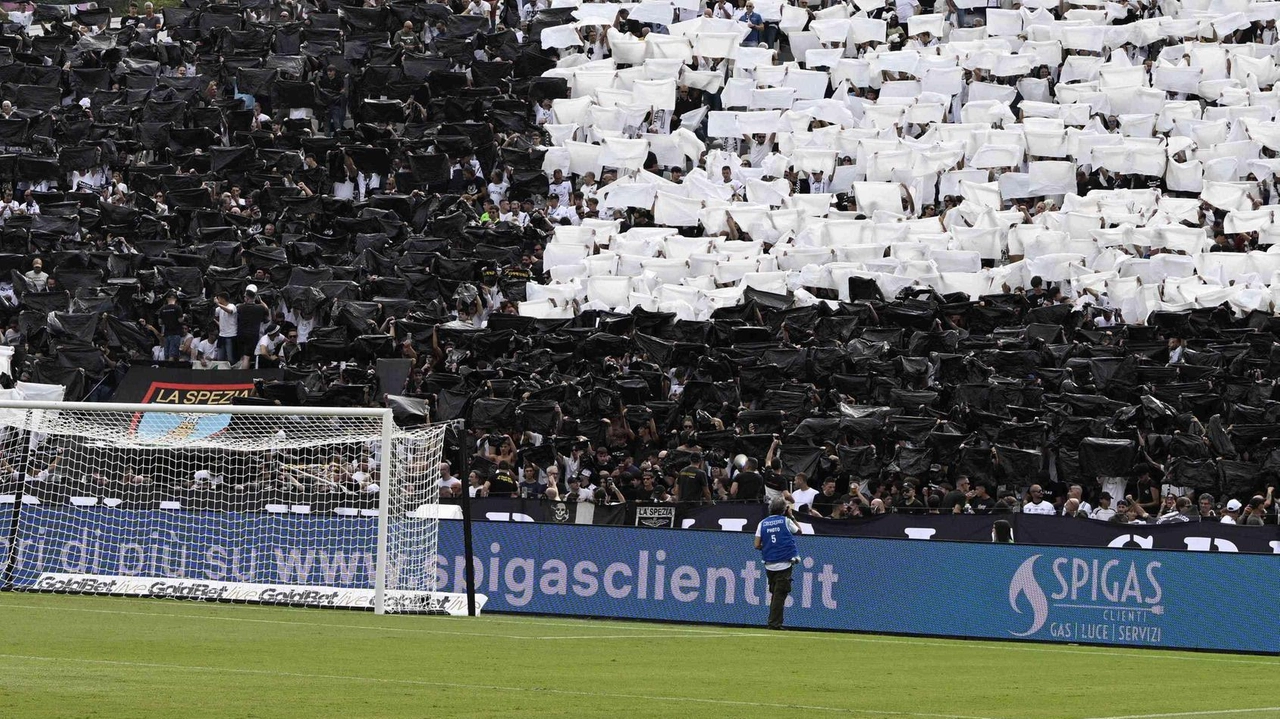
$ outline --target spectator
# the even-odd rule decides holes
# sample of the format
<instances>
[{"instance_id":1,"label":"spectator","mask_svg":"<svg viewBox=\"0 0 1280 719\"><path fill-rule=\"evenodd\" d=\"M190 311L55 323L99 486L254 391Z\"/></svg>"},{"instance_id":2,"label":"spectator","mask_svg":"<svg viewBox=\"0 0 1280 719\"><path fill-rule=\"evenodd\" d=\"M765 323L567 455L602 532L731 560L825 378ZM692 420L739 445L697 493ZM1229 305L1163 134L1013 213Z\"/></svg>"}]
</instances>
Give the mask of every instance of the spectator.
<instances>
[{"instance_id":1,"label":"spectator","mask_svg":"<svg viewBox=\"0 0 1280 719\"><path fill-rule=\"evenodd\" d=\"M24 273L25 278L31 283L37 292L46 292L49 276L43 269L43 259L37 258L32 261L31 269Z\"/></svg>"},{"instance_id":2,"label":"spectator","mask_svg":"<svg viewBox=\"0 0 1280 719\"><path fill-rule=\"evenodd\" d=\"M168 293L165 298L165 304L156 315L164 339L163 350L164 359L170 361L178 361L180 354L181 346L184 339L183 310L178 306L176 293Z\"/></svg>"},{"instance_id":3,"label":"spectator","mask_svg":"<svg viewBox=\"0 0 1280 719\"><path fill-rule=\"evenodd\" d=\"M146 2L144 6L144 16L140 23L141 27L146 30L157 31L163 27L163 20L162 16L156 15L153 2Z\"/></svg>"},{"instance_id":4,"label":"spectator","mask_svg":"<svg viewBox=\"0 0 1280 719\"><path fill-rule=\"evenodd\" d=\"M262 336L263 326L271 316L269 310L257 295L257 285L249 284L246 288L242 304L234 307L234 315L236 332L235 337L236 352L227 356L237 358L241 369L249 368Z\"/></svg>"},{"instance_id":5,"label":"spectator","mask_svg":"<svg viewBox=\"0 0 1280 719\"><path fill-rule=\"evenodd\" d=\"M483 477L480 472L472 470L468 476L468 490L472 498L477 498L488 497L490 493L491 482Z\"/></svg>"},{"instance_id":6,"label":"spectator","mask_svg":"<svg viewBox=\"0 0 1280 719\"><path fill-rule=\"evenodd\" d=\"M1213 494L1205 493L1200 495L1197 502L1197 515L1200 521L1216 521L1219 517L1215 509Z\"/></svg>"},{"instance_id":7,"label":"spectator","mask_svg":"<svg viewBox=\"0 0 1280 719\"><path fill-rule=\"evenodd\" d=\"M748 1L745 6L745 12L738 18L738 21L744 23L749 29L742 42L743 47L756 47L761 41L761 33L764 27L763 18L755 11L753 2Z\"/></svg>"},{"instance_id":8,"label":"spectator","mask_svg":"<svg viewBox=\"0 0 1280 719\"><path fill-rule=\"evenodd\" d=\"M523 468L522 473L522 477L517 490L520 497L526 499L537 499L542 497L545 489L545 485L539 481L537 467L531 464L526 464Z\"/></svg>"},{"instance_id":9,"label":"spectator","mask_svg":"<svg viewBox=\"0 0 1280 719\"><path fill-rule=\"evenodd\" d=\"M968 494L966 506L967 511L976 514L989 514L993 512L996 504L996 499L990 494L990 489L986 483L982 482L975 483Z\"/></svg>"},{"instance_id":10,"label":"spectator","mask_svg":"<svg viewBox=\"0 0 1280 719\"><path fill-rule=\"evenodd\" d=\"M448 462L441 462L438 467L440 477L438 481L439 495L442 499L447 499L461 496L463 489L461 481L456 478L452 473L451 466Z\"/></svg>"},{"instance_id":11,"label":"spectator","mask_svg":"<svg viewBox=\"0 0 1280 719\"><path fill-rule=\"evenodd\" d=\"M690 464L683 469L679 473L674 495L677 502L681 502L686 507L696 506L712 499L708 476L703 465L703 456L699 453L694 453L690 458Z\"/></svg>"},{"instance_id":12,"label":"spectator","mask_svg":"<svg viewBox=\"0 0 1280 719\"><path fill-rule=\"evenodd\" d=\"M797 473L793 480L793 484L788 496L783 496L795 506L797 512L803 515L809 514L817 497L818 491L808 486L808 477L803 473Z\"/></svg>"},{"instance_id":13,"label":"spectator","mask_svg":"<svg viewBox=\"0 0 1280 719\"><path fill-rule=\"evenodd\" d=\"M992 526L992 543L1006 543L1013 544L1014 540L1012 526L1007 520L1000 519L994 522Z\"/></svg>"},{"instance_id":14,"label":"spectator","mask_svg":"<svg viewBox=\"0 0 1280 719\"><path fill-rule=\"evenodd\" d=\"M1238 499L1231 499L1226 503L1223 514L1219 523L1233 525L1240 524L1240 517L1243 505Z\"/></svg>"},{"instance_id":15,"label":"spectator","mask_svg":"<svg viewBox=\"0 0 1280 719\"><path fill-rule=\"evenodd\" d=\"M1042 488L1039 484L1032 484L1028 490L1027 498L1022 508L1022 513L1029 514L1050 515L1054 515L1058 513L1051 503L1044 500L1044 492Z\"/></svg>"},{"instance_id":16,"label":"spectator","mask_svg":"<svg viewBox=\"0 0 1280 719\"><path fill-rule=\"evenodd\" d=\"M1259 496L1253 496L1244 509L1240 523L1246 526L1260 526L1264 525L1268 507L1271 502L1270 492L1267 497Z\"/></svg>"},{"instance_id":17,"label":"spectator","mask_svg":"<svg viewBox=\"0 0 1280 719\"><path fill-rule=\"evenodd\" d=\"M1108 492L1104 491L1099 494L1098 501L1098 507L1094 508L1090 514L1090 518L1100 521L1110 521L1116 514L1116 510L1111 508L1112 495Z\"/></svg>"},{"instance_id":18,"label":"spectator","mask_svg":"<svg viewBox=\"0 0 1280 719\"><path fill-rule=\"evenodd\" d=\"M279 351L285 340L281 335L279 326L273 323L266 326L262 335L256 343L255 354L255 368L260 369L274 368L280 365Z\"/></svg>"},{"instance_id":19,"label":"spectator","mask_svg":"<svg viewBox=\"0 0 1280 719\"><path fill-rule=\"evenodd\" d=\"M841 502L841 496L836 493L836 482L834 478L828 476L823 482L821 490L814 498L810 507L811 513L817 516L830 517L836 508Z\"/></svg>"},{"instance_id":20,"label":"spectator","mask_svg":"<svg viewBox=\"0 0 1280 719\"><path fill-rule=\"evenodd\" d=\"M566 501L588 502L592 502L594 498L594 493L584 486L583 479L579 474L576 473L568 477L568 490L565 497Z\"/></svg>"},{"instance_id":21,"label":"spectator","mask_svg":"<svg viewBox=\"0 0 1280 719\"><path fill-rule=\"evenodd\" d=\"M742 470L734 475L729 494L732 499L746 501L762 501L765 496L765 484L757 470L757 463L755 459L747 459Z\"/></svg>"},{"instance_id":22,"label":"spectator","mask_svg":"<svg viewBox=\"0 0 1280 719\"><path fill-rule=\"evenodd\" d=\"M238 329L237 314L238 310L237 306L229 302L226 293L217 293L215 297L215 312L218 325L218 344L219 358L225 361L240 357L237 346Z\"/></svg>"}]
</instances>

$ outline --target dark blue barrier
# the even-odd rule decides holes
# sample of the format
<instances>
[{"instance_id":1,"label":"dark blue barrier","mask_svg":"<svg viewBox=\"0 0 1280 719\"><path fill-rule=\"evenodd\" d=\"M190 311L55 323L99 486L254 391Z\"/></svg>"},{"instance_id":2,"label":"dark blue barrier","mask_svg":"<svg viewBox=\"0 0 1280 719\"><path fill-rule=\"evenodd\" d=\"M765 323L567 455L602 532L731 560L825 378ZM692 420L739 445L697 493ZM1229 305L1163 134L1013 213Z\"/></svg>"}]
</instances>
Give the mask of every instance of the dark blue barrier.
<instances>
[{"instance_id":1,"label":"dark blue barrier","mask_svg":"<svg viewBox=\"0 0 1280 719\"><path fill-rule=\"evenodd\" d=\"M803 563L796 568L787 624L797 627L873 632L1277 653L1280 644L1258 599L1271 608L1280 597L1280 564L1275 557L1237 554L1071 548L805 536L799 540ZM749 535L716 532L480 522L474 526L478 589L489 596L487 610L587 616L763 625L766 617L763 571ZM441 533L441 550L451 584L461 586L460 540L455 526Z\"/></svg>"},{"instance_id":2,"label":"dark blue barrier","mask_svg":"<svg viewBox=\"0 0 1280 719\"><path fill-rule=\"evenodd\" d=\"M1098 549L807 536L799 539L803 562L797 567L787 623L796 627L890 633L1278 653L1280 644L1268 618L1280 595L1280 566L1274 556L1128 549ZM762 626L766 615L763 572L749 534L491 521L475 525L477 589L489 597L486 610ZM308 583L366 587L373 564L374 524L370 519L37 508L23 511L24 536L35 538L24 546L16 582L29 586L41 572L140 573L242 581L287 582L304 575ZM463 558L460 522L441 522L438 574L442 589L462 592ZM297 538L291 546L274 544L283 537ZM104 534L85 533L91 525Z\"/></svg>"}]
</instances>

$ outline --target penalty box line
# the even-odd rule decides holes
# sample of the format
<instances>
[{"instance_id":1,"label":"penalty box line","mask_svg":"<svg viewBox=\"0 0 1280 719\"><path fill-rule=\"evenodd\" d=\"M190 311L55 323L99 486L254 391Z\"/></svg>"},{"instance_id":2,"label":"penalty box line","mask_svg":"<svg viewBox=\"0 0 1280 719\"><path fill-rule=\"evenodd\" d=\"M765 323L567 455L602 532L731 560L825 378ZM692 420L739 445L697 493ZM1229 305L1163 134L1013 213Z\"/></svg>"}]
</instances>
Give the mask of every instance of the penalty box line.
<instances>
[{"instance_id":1,"label":"penalty box line","mask_svg":"<svg viewBox=\"0 0 1280 719\"><path fill-rule=\"evenodd\" d=\"M140 662L0 653L0 658L19 661L79 664L93 666L113 666L215 674L219 673L284 678L373 683L464 690L497 691L531 694L544 694L604 699L620 699L752 708L815 711L862 716L891 716L921 719L999 719L994 717L955 714L864 709L815 705L760 702L696 697L582 691L531 686L492 685L330 674L322 674L241 668Z\"/></svg>"}]
</instances>

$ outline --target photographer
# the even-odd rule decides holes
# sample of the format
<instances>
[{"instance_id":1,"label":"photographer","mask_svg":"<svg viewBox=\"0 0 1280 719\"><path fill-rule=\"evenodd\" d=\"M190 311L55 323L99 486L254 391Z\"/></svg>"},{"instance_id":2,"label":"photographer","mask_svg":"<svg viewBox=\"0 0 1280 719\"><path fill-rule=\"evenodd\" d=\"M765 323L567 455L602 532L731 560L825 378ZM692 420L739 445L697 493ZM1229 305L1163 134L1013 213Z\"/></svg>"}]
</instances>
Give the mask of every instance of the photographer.
<instances>
[{"instance_id":1,"label":"photographer","mask_svg":"<svg viewBox=\"0 0 1280 719\"><path fill-rule=\"evenodd\" d=\"M767 628L774 630L782 630L786 600L791 591L793 566L800 561L795 538L800 532L799 527L794 520L791 508L784 499L778 498L770 502L770 515L760 522L755 532L754 545L757 550L762 552L771 598Z\"/></svg>"}]
</instances>

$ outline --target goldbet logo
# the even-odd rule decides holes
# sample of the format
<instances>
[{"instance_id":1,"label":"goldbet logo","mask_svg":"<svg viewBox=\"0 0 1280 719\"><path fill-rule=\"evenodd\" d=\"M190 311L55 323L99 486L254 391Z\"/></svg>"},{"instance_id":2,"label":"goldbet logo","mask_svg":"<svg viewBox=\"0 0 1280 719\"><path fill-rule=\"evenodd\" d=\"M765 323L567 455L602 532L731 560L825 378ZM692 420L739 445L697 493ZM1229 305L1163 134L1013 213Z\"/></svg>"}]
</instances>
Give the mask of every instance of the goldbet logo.
<instances>
[{"instance_id":1,"label":"goldbet logo","mask_svg":"<svg viewBox=\"0 0 1280 719\"><path fill-rule=\"evenodd\" d=\"M1052 560L1051 568L1053 580L1047 593L1036 574L1036 565L1043 555L1038 554L1030 557L1021 564L1010 581L1008 599L1011 609L1018 614L1031 613L1031 625L1025 632L1009 631L1012 636L1025 637L1035 635L1049 625L1049 632L1055 639L1160 643L1160 628L1151 624L1154 618L1163 615L1163 590L1157 575L1161 565L1159 561L1138 562L1113 559L1104 561L1062 557Z\"/></svg>"}]
</instances>

